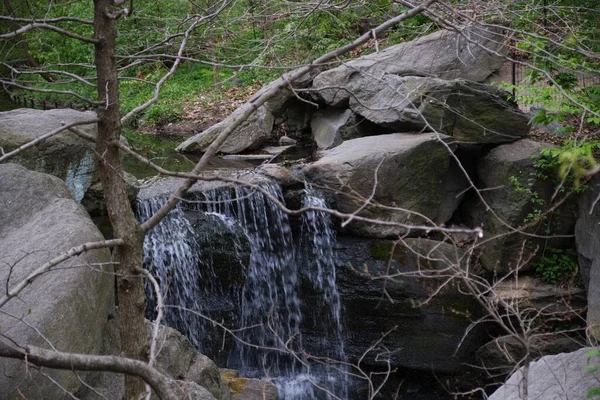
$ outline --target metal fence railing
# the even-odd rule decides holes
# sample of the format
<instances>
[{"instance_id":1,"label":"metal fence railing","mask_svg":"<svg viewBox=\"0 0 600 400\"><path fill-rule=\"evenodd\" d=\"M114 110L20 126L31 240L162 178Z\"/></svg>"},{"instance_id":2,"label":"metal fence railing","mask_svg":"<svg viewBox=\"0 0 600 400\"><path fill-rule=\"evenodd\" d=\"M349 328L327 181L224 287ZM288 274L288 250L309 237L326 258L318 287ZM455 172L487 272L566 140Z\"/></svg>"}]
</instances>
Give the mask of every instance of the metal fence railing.
<instances>
[{"instance_id":1,"label":"metal fence railing","mask_svg":"<svg viewBox=\"0 0 600 400\"><path fill-rule=\"evenodd\" d=\"M526 78L529 71L527 66L522 63L509 60L505 62L497 74L492 81L498 84L503 83L517 87L512 90L513 96L516 100L521 110L527 113L533 107L557 108L560 103L566 100L560 91L545 79L541 79L534 83L529 82ZM558 70L554 73L564 72L572 75L578 80L574 90L580 90L588 87L600 85L600 73L588 73ZM536 101L536 97L540 96L542 89L545 96L550 97L543 102ZM551 90L543 90L551 88Z\"/></svg>"}]
</instances>

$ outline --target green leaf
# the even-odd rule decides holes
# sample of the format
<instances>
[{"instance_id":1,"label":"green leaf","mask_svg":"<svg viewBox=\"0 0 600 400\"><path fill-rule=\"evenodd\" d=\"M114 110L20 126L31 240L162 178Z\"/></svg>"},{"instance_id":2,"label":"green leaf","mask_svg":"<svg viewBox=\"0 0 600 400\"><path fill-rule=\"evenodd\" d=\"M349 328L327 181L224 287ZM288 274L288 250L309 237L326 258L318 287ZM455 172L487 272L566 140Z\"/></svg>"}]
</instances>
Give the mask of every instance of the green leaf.
<instances>
[{"instance_id":1,"label":"green leaf","mask_svg":"<svg viewBox=\"0 0 600 400\"><path fill-rule=\"evenodd\" d=\"M597 396L600 396L600 387L597 387L590 389L587 394L587 398L590 399Z\"/></svg>"}]
</instances>

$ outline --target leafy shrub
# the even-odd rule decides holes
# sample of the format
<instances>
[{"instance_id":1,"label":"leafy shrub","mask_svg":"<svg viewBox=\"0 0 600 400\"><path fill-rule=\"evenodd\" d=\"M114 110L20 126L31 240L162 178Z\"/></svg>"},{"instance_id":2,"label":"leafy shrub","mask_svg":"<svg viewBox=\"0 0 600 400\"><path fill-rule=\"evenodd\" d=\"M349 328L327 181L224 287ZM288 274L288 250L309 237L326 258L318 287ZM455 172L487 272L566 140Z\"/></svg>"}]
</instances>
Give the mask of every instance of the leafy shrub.
<instances>
[{"instance_id":1,"label":"leafy shrub","mask_svg":"<svg viewBox=\"0 0 600 400\"><path fill-rule=\"evenodd\" d=\"M562 282L571 281L574 279L578 271L577 254L573 249L561 249L554 248L546 250L544 257L535 265L536 272L541 275L542 280L546 283L551 284L558 284Z\"/></svg>"}]
</instances>

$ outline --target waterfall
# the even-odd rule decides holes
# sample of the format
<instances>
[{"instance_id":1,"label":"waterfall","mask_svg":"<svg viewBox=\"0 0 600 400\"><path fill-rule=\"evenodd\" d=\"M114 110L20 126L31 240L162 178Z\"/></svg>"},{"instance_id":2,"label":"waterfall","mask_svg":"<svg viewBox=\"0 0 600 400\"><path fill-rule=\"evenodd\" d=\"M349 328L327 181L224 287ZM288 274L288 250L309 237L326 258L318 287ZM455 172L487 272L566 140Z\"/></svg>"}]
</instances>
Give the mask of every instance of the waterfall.
<instances>
[{"instance_id":1,"label":"waterfall","mask_svg":"<svg viewBox=\"0 0 600 400\"><path fill-rule=\"evenodd\" d=\"M287 353L286 344L290 350L297 351L301 342L300 324L301 319L297 272L294 266L294 248L289 220L287 215L261 193L247 188L237 188L232 191L228 190L218 190L205 193L205 206L208 211L236 219L244 229L250 243L251 253L249 265L246 272L246 281L242 292L240 326L248 328L239 334L241 340L259 347L255 348L237 342L236 349L231 356L228 364L247 376L260 377L268 368L274 376L285 374L294 368L295 363ZM266 185L262 187L276 198L283 202L283 198L280 188L275 185ZM292 338L291 342L285 343Z\"/></svg>"},{"instance_id":2,"label":"waterfall","mask_svg":"<svg viewBox=\"0 0 600 400\"><path fill-rule=\"evenodd\" d=\"M322 336L314 348L315 355L328 358L334 362L330 365L326 364L326 374L330 379L329 385L330 389L339 398L347 398L348 376L344 362L346 361L344 346L342 320L342 310L340 296L336 283L335 259L333 248L335 241L335 233L333 229L330 214L317 210L309 210L302 215L301 244L299 248L300 253L305 259L304 265L312 267L308 277L318 298L323 300L323 306L315 310L312 314L314 320L310 325ZM319 192L308 186L304 192L302 207L327 208L327 204Z\"/></svg>"},{"instance_id":3,"label":"waterfall","mask_svg":"<svg viewBox=\"0 0 600 400\"><path fill-rule=\"evenodd\" d=\"M145 265L160 281L165 294L165 302L194 310L208 317L223 321L223 308L233 316L228 320L232 327L242 328L235 332L238 340L233 341L229 353L222 363L239 370L241 375L258 378L268 375L278 385L281 399L329 399L328 390L342 400L348 397L345 369L328 361L316 362L315 356L327 360L345 361L342 330L340 296L335 283L335 261L332 247L335 239L328 213L310 210L301 217L300 237L295 239L288 215L259 191L251 188L226 188L199 194L193 201L177 207L147 236L144 243ZM168 307L165 311L165 322L183 332L197 348L213 358L223 333L214 328L211 322L195 314ZM236 266L231 266L230 276L235 277L244 272L244 280L225 288L217 283L222 265L207 255L215 238L205 232L207 225L216 225L220 221L222 229L237 233L227 239L228 246L235 248L236 254L244 255L244 239L248 245L248 258ZM142 201L138 205L138 218L143 221L151 216L164 203L164 199L156 198ZM313 189L304 190L303 206L325 207L325 202ZM280 186L269 184L261 188L283 203ZM304 343L303 334L307 329L314 330L320 339ZM313 297L309 299L300 298L301 287L308 286ZM211 219L209 224L196 224L200 214ZM149 304L155 304L154 296L147 286ZM311 313L302 314L306 306L303 301L310 302ZM215 303L229 305L217 310ZM149 306L149 317L154 306ZM301 264L305 271L299 271Z\"/></svg>"}]
</instances>

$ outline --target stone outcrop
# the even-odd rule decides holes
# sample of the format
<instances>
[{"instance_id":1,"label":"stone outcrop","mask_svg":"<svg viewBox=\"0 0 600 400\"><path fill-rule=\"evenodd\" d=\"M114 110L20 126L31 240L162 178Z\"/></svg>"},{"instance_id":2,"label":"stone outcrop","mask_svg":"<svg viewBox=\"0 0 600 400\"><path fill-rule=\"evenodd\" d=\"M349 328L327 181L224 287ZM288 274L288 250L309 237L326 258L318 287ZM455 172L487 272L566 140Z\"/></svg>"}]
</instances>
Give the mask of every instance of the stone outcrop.
<instances>
[{"instance_id":1,"label":"stone outcrop","mask_svg":"<svg viewBox=\"0 0 600 400\"><path fill-rule=\"evenodd\" d=\"M558 247L570 244L568 238L550 238L528 236L517 233L506 234L511 231L508 226L515 228L529 223L550 206L555 189L555 183L551 178L542 179L538 176L540 172L535 165L542 149L552 147L549 145L525 139L516 142L495 147L481 157L476 168L479 188L493 188L481 192L490 210L478 200L465 204L472 217L472 226L482 226L485 238L494 238L483 247L480 259L483 266L488 270L502 274L519 267L522 272L533 269L532 255L541 256L543 247ZM537 224L526 231L539 235L572 235L577 211L576 203L567 201L561 208L559 213L552 214L548 224Z\"/></svg>"},{"instance_id":2,"label":"stone outcrop","mask_svg":"<svg viewBox=\"0 0 600 400\"><path fill-rule=\"evenodd\" d=\"M598 371L591 372L587 370L587 366L597 366L600 362L598 356L588 357L588 353L596 348L584 348L574 352L542 357L541 359L530 364L527 374L523 368L516 372L497 390L488 398L492 400L522 400L526 384L527 400L553 400L576 399L586 399L589 390L600 386L599 382L600 376Z\"/></svg>"},{"instance_id":3,"label":"stone outcrop","mask_svg":"<svg viewBox=\"0 0 600 400\"><path fill-rule=\"evenodd\" d=\"M34 147L19 154L13 161L30 169L50 174L58 177L66 182L67 186L77 202L82 200L86 191L93 183L98 181L93 151L94 145L72 133L67 131L49 138L39 143ZM68 123L95 119L97 115L93 112L82 112L69 109L59 109L44 111L29 109L17 109L12 111L0 112L0 146L7 152L17 148ZM78 128L95 137L97 130L96 124L78 126Z\"/></svg>"},{"instance_id":4,"label":"stone outcrop","mask_svg":"<svg viewBox=\"0 0 600 400\"><path fill-rule=\"evenodd\" d=\"M98 354L101 346L101 333L112 309L114 283L112 276L100 270L104 268L101 264L111 262L109 249L90 251L59 264L54 270L39 277L15 299L4 306L0 318L2 334L21 345L49 346L48 339L57 350L88 354ZM53 176L31 171L15 164L1 164L0 169L0 282L2 287L15 285L26 276L58 255L77 245L104 239L82 207L74 202L64 182ZM34 368L29 368L27 373L24 363L0 358L0 376L1 398L13 398L19 395L28 398L61 398L65 391L44 377ZM67 390L75 392L82 383L69 371L45 370L47 374Z\"/></svg>"},{"instance_id":5,"label":"stone outcrop","mask_svg":"<svg viewBox=\"0 0 600 400\"><path fill-rule=\"evenodd\" d=\"M423 218L414 213L419 213L438 223L445 223L451 216L457 207L460 200L459 193L464 190L466 183L461 181L460 173L451 162L448 148L433 134L391 134L378 136L376 141L371 138L362 138L346 141L339 146L324 152L319 160L309 165L304 171L308 180L341 191L335 194L337 209L345 213L353 213L361 207L363 201L350 197L352 190L365 198L370 197L376 184L373 200L381 204L414 212L368 207L361 211L360 216L401 224L423 222ZM367 236L384 237L404 231L400 226L389 226L354 222L347 227L353 232Z\"/></svg>"},{"instance_id":6,"label":"stone outcrop","mask_svg":"<svg viewBox=\"0 0 600 400\"><path fill-rule=\"evenodd\" d=\"M587 317L587 323L593 336L597 339L600 339L600 292L593 289L600 287L600 208L595 202L600 190L600 180L596 177L590 184L591 188L582 195L579 204L579 212L575 228L576 242L578 253L579 268L584 280L587 291L588 308Z\"/></svg>"},{"instance_id":7,"label":"stone outcrop","mask_svg":"<svg viewBox=\"0 0 600 400\"><path fill-rule=\"evenodd\" d=\"M508 303L518 303L523 307L530 307L546 313L553 313L560 314L565 319L577 317L585 310L586 302L584 289L573 287L565 287L543 283L539 280L531 276L521 275L516 279L504 280L495 285L494 295L498 298Z\"/></svg>"}]
</instances>

